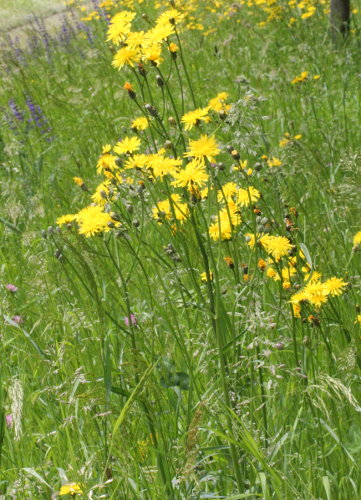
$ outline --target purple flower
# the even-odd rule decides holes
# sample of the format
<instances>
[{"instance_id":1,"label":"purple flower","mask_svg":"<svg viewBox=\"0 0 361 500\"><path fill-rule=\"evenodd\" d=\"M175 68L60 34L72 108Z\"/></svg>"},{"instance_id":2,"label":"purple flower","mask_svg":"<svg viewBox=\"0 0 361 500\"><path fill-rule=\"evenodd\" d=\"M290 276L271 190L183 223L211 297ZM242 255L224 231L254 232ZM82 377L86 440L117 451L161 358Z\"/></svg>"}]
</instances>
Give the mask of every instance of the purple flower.
<instances>
[{"instance_id":1,"label":"purple flower","mask_svg":"<svg viewBox=\"0 0 361 500\"><path fill-rule=\"evenodd\" d=\"M42 135L47 134L51 131L51 127L50 127L47 119L40 106L33 102L30 96L26 96L26 104L30 113L30 118L29 122L35 124L39 130ZM50 141L54 138L49 136L48 139Z\"/></svg>"},{"instance_id":2,"label":"purple flower","mask_svg":"<svg viewBox=\"0 0 361 500\"><path fill-rule=\"evenodd\" d=\"M16 315L12 317L12 321L13 321L18 324L20 324L24 323L24 319L19 315Z\"/></svg>"},{"instance_id":3,"label":"purple flower","mask_svg":"<svg viewBox=\"0 0 361 500\"><path fill-rule=\"evenodd\" d=\"M14 293L18 291L18 290L17 286L16 286L12 284L6 284L5 287L8 291Z\"/></svg>"},{"instance_id":4,"label":"purple flower","mask_svg":"<svg viewBox=\"0 0 361 500\"><path fill-rule=\"evenodd\" d=\"M13 418L12 414L9 414L5 416L5 421L8 428L10 428L12 425Z\"/></svg>"},{"instance_id":5,"label":"purple flower","mask_svg":"<svg viewBox=\"0 0 361 500\"><path fill-rule=\"evenodd\" d=\"M15 99L10 99L8 103L13 115L17 120L21 122L24 121L24 115L20 109L19 109L14 100Z\"/></svg>"},{"instance_id":6,"label":"purple flower","mask_svg":"<svg viewBox=\"0 0 361 500\"><path fill-rule=\"evenodd\" d=\"M124 321L126 326L129 327L131 323L133 327L137 325L137 320L135 316L131 313L129 317L124 317Z\"/></svg>"}]
</instances>

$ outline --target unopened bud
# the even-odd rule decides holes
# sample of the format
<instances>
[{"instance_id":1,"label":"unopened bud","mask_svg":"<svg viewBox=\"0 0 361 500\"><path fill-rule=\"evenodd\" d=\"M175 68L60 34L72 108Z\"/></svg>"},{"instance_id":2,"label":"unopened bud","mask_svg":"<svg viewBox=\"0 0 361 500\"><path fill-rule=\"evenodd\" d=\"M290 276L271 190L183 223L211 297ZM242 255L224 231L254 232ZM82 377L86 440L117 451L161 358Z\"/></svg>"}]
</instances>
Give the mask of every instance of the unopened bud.
<instances>
[{"instance_id":1,"label":"unopened bud","mask_svg":"<svg viewBox=\"0 0 361 500\"><path fill-rule=\"evenodd\" d=\"M164 82L160 75L156 75L156 82L158 86L162 88L164 86Z\"/></svg>"},{"instance_id":2,"label":"unopened bud","mask_svg":"<svg viewBox=\"0 0 361 500\"><path fill-rule=\"evenodd\" d=\"M149 104L145 104L145 108L151 116L156 117L158 116L158 110L153 106Z\"/></svg>"}]
</instances>

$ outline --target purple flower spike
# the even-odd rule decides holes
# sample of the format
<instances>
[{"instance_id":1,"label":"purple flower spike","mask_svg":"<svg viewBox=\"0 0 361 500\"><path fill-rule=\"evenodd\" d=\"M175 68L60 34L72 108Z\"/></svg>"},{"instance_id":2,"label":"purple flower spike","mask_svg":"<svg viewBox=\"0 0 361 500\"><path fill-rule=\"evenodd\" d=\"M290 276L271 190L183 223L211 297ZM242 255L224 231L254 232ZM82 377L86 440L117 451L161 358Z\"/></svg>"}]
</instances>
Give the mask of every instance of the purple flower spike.
<instances>
[{"instance_id":1,"label":"purple flower spike","mask_svg":"<svg viewBox=\"0 0 361 500\"><path fill-rule=\"evenodd\" d=\"M13 425L12 424L13 419L12 414L9 414L5 416L5 419L7 427L9 428Z\"/></svg>"},{"instance_id":2,"label":"purple flower spike","mask_svg":"<svg viewBox=\"0 0 361 500\"><path fill-rule=\"evenodd\" d=\"M128 317L124 317L124 321L126 326L129 327L131 323L133 327L137 325L137 321L136 317L132 314Z\"/></svg>"},{"instance_id":3,"label":"purple flower spike","mask_svg":"<svg viewBox=\"0 0 361 500\"><path fill-rule=\"evenodd\" d=\"M11 284L6 284L5 287L9 292L14 293L18 291L18 289L15 285Z\"/></svg>"}]
</instances>

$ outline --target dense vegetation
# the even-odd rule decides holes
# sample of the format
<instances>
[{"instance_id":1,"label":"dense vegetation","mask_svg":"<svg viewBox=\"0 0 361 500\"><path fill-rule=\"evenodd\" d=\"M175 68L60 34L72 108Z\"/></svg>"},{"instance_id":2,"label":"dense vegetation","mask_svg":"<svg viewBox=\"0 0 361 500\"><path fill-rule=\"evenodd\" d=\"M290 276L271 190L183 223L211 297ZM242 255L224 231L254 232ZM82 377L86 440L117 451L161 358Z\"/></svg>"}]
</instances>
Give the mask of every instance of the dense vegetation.
<instances>
[{"instance_id":1,"label":"dense vegetation","mask_svg":"<svg viewBox=\"0 0 361 500\"><path fill-rule=\"evenodd\" d=\"M0 156L1 210L0 289L1 331L0 416L1 498L43 498L68 496L121 499L337 499L360 498L361 408L360 215L361 107L358 8L354 5L350 36L336 49L329 37L327 2L314 0L186 1L169 2L94 0L87 4L71 0L57 34L50 35L43 20L36 18L23 43L8 36L2 44L0 100L1 116Z\"/></svg>"}]
</instances>

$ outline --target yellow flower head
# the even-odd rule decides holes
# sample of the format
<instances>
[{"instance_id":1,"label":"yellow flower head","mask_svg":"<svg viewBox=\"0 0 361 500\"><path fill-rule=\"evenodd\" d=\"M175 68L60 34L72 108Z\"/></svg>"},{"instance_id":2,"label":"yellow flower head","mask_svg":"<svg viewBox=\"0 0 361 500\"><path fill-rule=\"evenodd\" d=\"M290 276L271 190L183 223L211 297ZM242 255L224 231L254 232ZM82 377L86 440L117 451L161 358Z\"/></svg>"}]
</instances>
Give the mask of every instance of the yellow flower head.
<instances>
[{"instance_id":1,"label":"yellow flower head","mask_svg":"<svg viewBox=\"0 0 361 500\"><path fill-rule=\"evenodd\" d=\"M209 100L208 105L209 108L214 111L219 112L221 111L228 112L230 108L230 105L226 104L225 100L226 101L228 97L228 93L224 92L220 92L222 93L217 94L217 96Z\"/></svg>"},{"instance_id":2,"label":"yellow flower head","mask_svg":"<svg viewBox=\"0 0 361 500\"><path fill-rule=\"evenodd\" d=\"M307 80L308 76L308 72L307 71L303 71L300 75L296 76L291 82L291 84L296 84L301 83Z\"/></svg>"},{"instance_id":3,"label":"yellow flower head","mask_svg":"<svg viewBox=\"0 0 361 500\"><path fill-rule=\"evenodd\" d=\"M268 236L267 234L267 238L262 237L260 241L262 245L265 249L267 253L277 260L289 254L289 251L293 248L290 242L287 237L281 236Z\"/></svg>"},{"instance_id":4,"label":"yellow flower head","mask_svg":"<svg viewBox=\"0 0 361 500\"><path fill-rule=\"evenodd\" d=\"M148 44L142 51L142 57L144 61L148 61L152 63L157 66L162 62L161 54L162 50L162 47L160 43L151 43L153 44Z\"/></svg>"},{"instance_id":5,"label":"yellow flower head","mask_svg":"<svg viewBox=\"0 0 361 500\"><path fill-rule=\"evenodd\" d=\"M274 157L267 159L267 165L270 167L278 167L282 165L282 161L275 157Z\"/></svg>"},{"instance_id":6,"label":"yellow flower head","mask_svg":"<svg viewBox=\"0 0 361 500\"><path fill-rule=\"evenodd\" d=\"M168 48L171 53L176 53L179 49L179 47L174 43L170 43Z\"/></svg>"},{"instance_id":7,"label":"yellow flower head","mask_svg":"<svg viewBox=\"0 0 361 500\"><path fill-rule=\"evenodd\" d=\"M220 203L221 202L233 200L238 191L238 187L236 183L232 182L228 182L222 186L222 189L217 191L217 199Z\"/></svg>"},{"instance_id":8,"label":"yellow flower head","mask_svg":"<svg viewBox=\"0 0 361 500\"><path fill-rule=\"evenodd\" d=\"M246 189L240 188L237 195L237 203L241 205L242 207L244 206L248 207L251 203L255 203L260 197L261 196L259 191L255 188L251 186L250 186Z\"/></svg>"},{"instance_id":9,"label":"yellow flower head","mask_svg":"<svg viewBox=\"0 0 361 500\"><path fill-rule=\"evenodd\" d=\"M66 225L71 223L76 219L76 215L74 214L68 214L61 216L58 218L56 220L57 225Z\"/></svg>"},{"instance_id":10,"label":"yellow flower head","mask_svg":"<svg viewBox=\"0 0 361 500\"><path fill-rule=\"evenodd\" d=\"M196 140L189 140L188 152L184 153L184 156L189 157L193 157L203 161L206 157L210 162L214 161L215 157L221 152L215 140L214 136L201 135L200 139Z\"/></svg>"},{"instance_id":11,"label":"yellow flower head","mask_svg":"<svg viewBox=\"0 0 361 500\"><path fill-rule=\"evenodd\" d=\"M81 495L83 494L81 487L78 483L68 483L62 485L59 492L59 496L62 496L70 494L72 496L74 496L78 494Z\"/></svg>"},{"instance_id":12,"label":"yellow flower head","mask_svg":"<svg viewBox=\"0 0 361 500\"><path fill-rule=\"evenodd\" d=\"M332 277L324 282L324 286L326 293L331 295L332 296L336 296L340 295L344 292L346 287L348 284L342 278Z\"/></svg>"},{"instance_id":13,"label":"yellow flower head","mask_svg":"<svg viewBox=\"0 0 361 500\"><path fill-rule=\"evenodd\" d=\"M127 64L133 67L135 63L139 62L141 55L138 49L132 49L128 47L122 47L115 55L112 62L112 66L116 68L120 69Z\"/></svg>"},{"instance_id":14,"label":"yellow flower head","mask_svg":"<svg viewBox=\"0 0 361 500\"><path fill-rule=\"evenodd\" d=\"M136 15L134 12L127 11L123 11L118 13L111 19L108 31L108 36L107 41L110 41L115 44L118 44L124 40L130 31L131 27L131 23Z\"/></svg>"},{"instance_id":15,"label":"yellow flower head","mask_svg":"<svg viewBox=\"0 0 361 500\"><path fill-rule=\"evenodd\" d=\"M208 175L206 172L204 164L198 160L194 159L189 162L184 169L178 171L172 174L175 180L171 184L177 187L189 187L193 185L196 185L200 187L204 187L208 180Z\"/></svg>"},{"instance_id":16,"label":"yellow flower head","mask_svg":"<svg viewBox=\"0 0 361 500\"><path fill-rule=\"evenodd\" d=\"M204 107L206 108L197 108L196 110L186 113L181 119L181 120L185 125L185 130L191 130L195 125L199 125L201 121L205 122L206 123L210 122L210 118L208 115L209 107Z\"/></svg>"},{"instance_id":17,"label":"yellow flower head","mask_svg":"<svg viewBox=\"0 0 361 500\"><path fill-rule=\"evenodd\" d=\"M169 174L174 176L178 169L182 165L182 160L163 156L162 151L157 152L159 153L153 155L149 155L147 165L148 167L156 178L160 176L161 180L164 176Z\"/></svg>"},{"instance_id":18,"label":"yellow flower head","mask_svg":"<svg viewBox=\"0 0 361 500\"><path fill-rule=\"evenodd\" d=\"M201 281L205 282L209 281L213 281L213 272L211 271L209 271L209 275L208 276L206 272L201 273Z\"/></svg>"},{"instance_id":19,"label":"yellow flower head","mask_svg":"<svg viewBox=\"0 0 361 500\"><path fill-rule=\"evenodd\" d=\"M140 117L135 119L134 119L131 124L131 128L138 131L142 131L146 130L149 126L149 123L147 118L145 117Z\"/></svg>"},{"instance_id":20,"label":"yellow flower head","mask_svg":"<svg viewBox=\"0 0 361 500\"><path fill-rule=\"evenodd\" d=\"M113 149L115 153L120 154L122 154L133 153L139 149L141 142L139 138L137 137L125 137L125 138L117 143Z\"/></svg>"},{"instance_id":21,"label":"yellow flower head","mask_svg":"<svg viewBox=\"0 0 361 500\"><path fill-rule=\"evenodd\" d=\"M80 187L82 187L84 184L84 182L82 178L78 177L73 177L73 179L74 183L78 185Z\"/></svg>"},{"instance_id":22,"label":"yellow flower head","mask_svg":"<svg viewBox=\"0 0 361 500\"><path fill-rule=\"evenodd\" d=\"M83 234L87 237L90 237L98 233L103 232L109 231L109 224L112 220L109 214L104 212L102 207L95 205L91 205L81 210L76 216L76 219L79 225L79 234Z\"/></svg>"},{"instance_id":23,"label":"yellow flower head","mask_svg":"<svg viewBox=\"0 0 361 500\"><path fill-rule=\"evenodd\" d=\"M353 239L353 243L355 247L357 247L361 246L361 231L359 231L354 235Z\"/></svg>"},{"instance_id":24,"label":"yellow flower head","mask_svg":"<svg viewBox=\"0 0 361 500\"><path fill-rule=\"evenodd\" d=\"M164 216L168 220L172 218L174 213L175 218L180 221L184 221L188 217L189 213L189 209L187 204L181 202L181 198L179 194L172 194L170 198L162 201L158 202L156 207L153 208L153 218L158 219Z\"/></svg>"}]
</instances>

